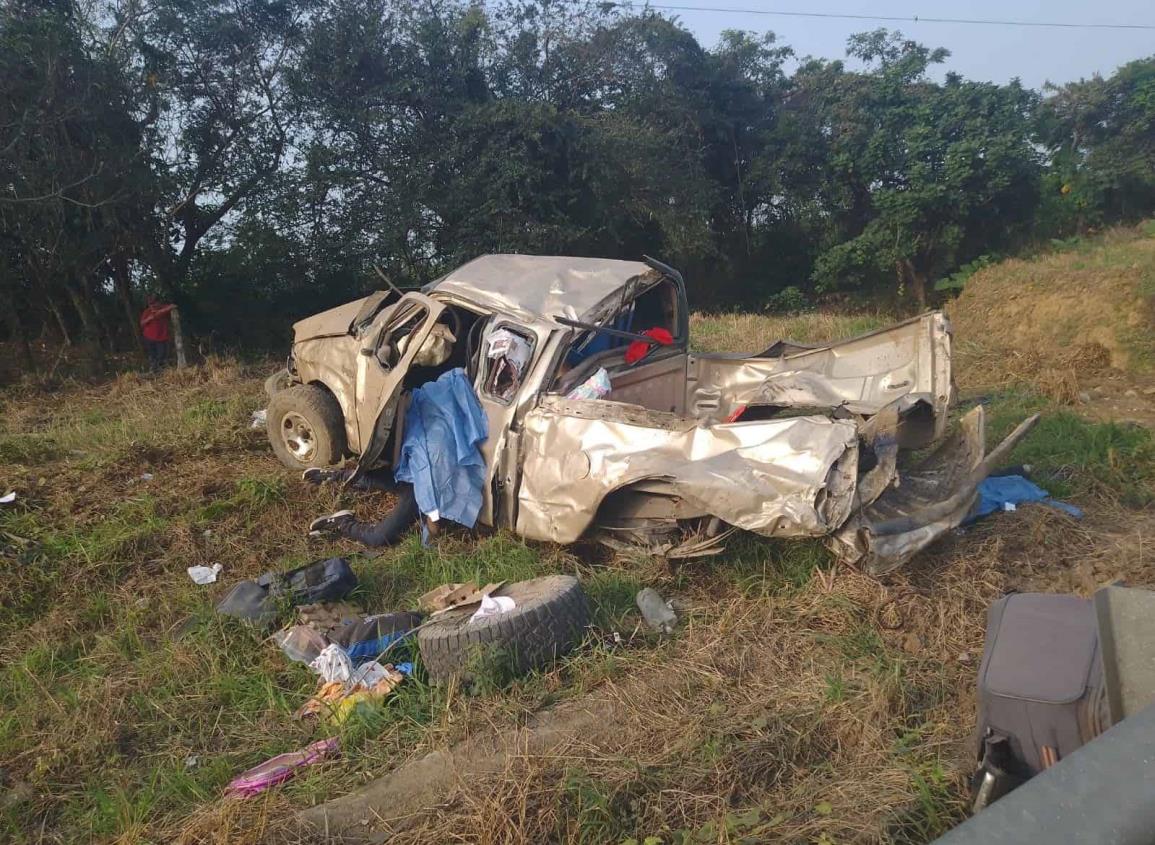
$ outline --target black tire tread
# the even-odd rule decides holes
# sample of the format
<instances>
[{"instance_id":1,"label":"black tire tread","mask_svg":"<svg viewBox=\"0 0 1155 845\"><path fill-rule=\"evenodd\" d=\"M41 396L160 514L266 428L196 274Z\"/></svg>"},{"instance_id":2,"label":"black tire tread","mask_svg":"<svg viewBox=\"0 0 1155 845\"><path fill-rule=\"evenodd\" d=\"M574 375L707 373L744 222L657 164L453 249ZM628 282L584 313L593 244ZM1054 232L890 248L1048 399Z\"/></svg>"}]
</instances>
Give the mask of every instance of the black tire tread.
<instances>
[{"instance_id":1,"label":"black tire tread","mask_svg":"<svg viewBox=\"0 0 1155 845\"><path fill-rule=\"evenodd\" d=\"M270 401L266 417L266 426L270 443L279 460L285 465L294 469L302 469L311 466L328 466L338 463L344 455L346 448L346 439L343 414L339 405L331 393L319 386L311 384L289 387L274 394ZM308 464L301 463L284 447L279 434L280 423L283 415L290 411L300 413L312 422L317 435L317 450L314 460Z\"/></svg>"},{"instance_id":2,"label":"black tire tread","mask_svg":"<svg viewBox=\"0 0 1155 845\"><path fill-rule=\"evenodd\" d=\"M444 683L461 674L477 649L489 645L510 649L515 671L523 674L551 663L580 643L589 622L589 607L577 579L571 576L556 575L505 586L498 594L513 597L516 605L513 611L467 625L476 606L449 613L418 631L417 638L423 664L431 683Z\"/></svg>"}]
</instances>

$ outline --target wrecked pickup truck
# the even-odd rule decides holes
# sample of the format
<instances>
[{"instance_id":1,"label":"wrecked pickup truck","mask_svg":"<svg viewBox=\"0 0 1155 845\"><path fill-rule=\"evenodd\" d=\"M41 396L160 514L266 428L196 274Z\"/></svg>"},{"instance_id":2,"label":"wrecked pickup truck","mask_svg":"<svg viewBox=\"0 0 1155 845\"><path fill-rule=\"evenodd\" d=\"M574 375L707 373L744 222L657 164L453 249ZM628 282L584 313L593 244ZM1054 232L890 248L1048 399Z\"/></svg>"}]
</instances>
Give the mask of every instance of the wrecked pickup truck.
<instances>
[{"instance_id":1,"label":"wrecked pickup truck","mask_svg":"<svg viewBox=\"0 0 1155 845\"><path fill-rule=\"evenodd\" d=\"M838 555L874 574L886 573L962 521L974 502L977 485L1034 423L1029 419L985 457L983 410L978 406L945 438L952 395L950 327L943 313L932 312L854 339L812 347L781 340L756 356L691 352L686 290L681 274L660 262L493 254L477 258L415 292L392 288L297 322L287 369L271 378L267 423L271 445L282 462L293 468L333 465L352 453L364 470L397 462L408 392L454 367L466 370L488 421L488 437L482 446L487 476L479 522L538 540L568 543L592 535L614 546L640 546L674 559L715 553L725 535L738 528L773 537L824 537ZM919 450L937 441L941 444L912 468L903 467L899 451ZM593 377L603 380L599 398L569 398ZM509 355L493 354L497 339Z\"/></svg>"}]
</instances>

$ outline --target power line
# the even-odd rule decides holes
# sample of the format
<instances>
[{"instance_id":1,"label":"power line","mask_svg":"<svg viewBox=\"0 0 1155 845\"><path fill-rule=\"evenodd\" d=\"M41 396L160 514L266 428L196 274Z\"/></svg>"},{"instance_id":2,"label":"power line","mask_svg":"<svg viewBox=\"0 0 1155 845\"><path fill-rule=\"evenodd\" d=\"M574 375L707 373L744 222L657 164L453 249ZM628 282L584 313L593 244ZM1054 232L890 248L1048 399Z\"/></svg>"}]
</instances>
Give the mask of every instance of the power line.
<instances>
[{"instance_id":1,"label":"power line","mask_svg":"<svg viewBox=\"0 0 1155 845\"><path fill-rule=\"evenodd\" d=\"M664 11L685 11L789 17L859 20L885 22L958 24L975 25L1054 28L1079 29L1137 30L1155 30L1155 24L1092 23L1016 20L951 18L939 17L854 14L792 11L742 8L734 8L648 3L615 2L608 5L631 9L652 9Z\"/></svg>"}]
</instances>

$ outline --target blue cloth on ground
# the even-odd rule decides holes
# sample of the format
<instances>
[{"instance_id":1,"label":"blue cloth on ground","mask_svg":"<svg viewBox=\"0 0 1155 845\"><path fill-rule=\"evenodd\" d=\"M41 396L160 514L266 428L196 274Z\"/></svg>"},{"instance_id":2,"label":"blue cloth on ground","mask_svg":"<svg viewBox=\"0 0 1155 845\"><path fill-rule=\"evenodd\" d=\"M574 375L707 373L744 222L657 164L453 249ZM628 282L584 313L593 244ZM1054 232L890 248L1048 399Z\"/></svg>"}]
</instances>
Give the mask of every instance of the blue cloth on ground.
<instances>
[{"instance_id":1,"label":"blue cloth on ground","mask_svg":"<svg viewBox=\"0 0 1155 845\"><path fill-rule=\"evenodd\" d=\"M966 521L968 524L998 511L1004 510L1007 503L1016 505L1025 502L1039 502L1066 512L1076 518L1082 518L1083 514L1081 510L1073 505L1050 498L1048 493L1021 475L990 476L980 483L978 488L979 498L973 511Z\"/></svg>"},{"instance_id":2,"label":"blue cloth on ground","mask_svg":"<svg viewBox=\"0 0 1155 845\"><path fill-rule=\"evenodd\" d=\"M458 368L443 373L437 380L426 384L412 392L410 405L405 417L405 427L399 461L394 474L397 481L412 483L419 511L435 519L449 519L468 527L473 527L480 511L485 480L485 463L478 446L486 439L488 431L487 419L464 369Z\"/></svg>"},{"instance_id":3,"label":"blue cloth on ground","mask_svg":"<svg viewBox=\"0 0 1155 845\"><path fill-rule=\"evenodd\" d=\"M384 634L376 639L352 643L343 649L356 666L366 661L375 659L389 648L395 642L411 635L411 631L397 631L392 633Z\"/></svg>"}]
</instances>

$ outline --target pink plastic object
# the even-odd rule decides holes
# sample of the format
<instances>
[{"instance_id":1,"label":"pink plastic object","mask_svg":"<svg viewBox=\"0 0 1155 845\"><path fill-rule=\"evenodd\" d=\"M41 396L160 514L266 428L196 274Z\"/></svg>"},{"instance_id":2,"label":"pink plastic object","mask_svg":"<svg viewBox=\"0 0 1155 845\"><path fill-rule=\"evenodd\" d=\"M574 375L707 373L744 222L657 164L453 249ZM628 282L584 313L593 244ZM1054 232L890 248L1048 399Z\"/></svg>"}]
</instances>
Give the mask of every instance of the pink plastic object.
<instances>
[{"instance_id":1,"label":"pink plastic object","mask_svg":"<svg viewBox=\"0 0 1155 845\"><path fill-rule=\"evenodd\" d=\"M291 778L299 768L318 762L336 753L339 748L339 738L333 737L313 743L301 750L278 755L236 777L225 789L225 795L244 798L256 795Z\"/></svg>"}]
</instances>

